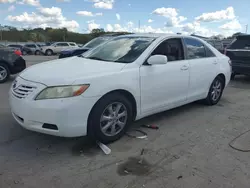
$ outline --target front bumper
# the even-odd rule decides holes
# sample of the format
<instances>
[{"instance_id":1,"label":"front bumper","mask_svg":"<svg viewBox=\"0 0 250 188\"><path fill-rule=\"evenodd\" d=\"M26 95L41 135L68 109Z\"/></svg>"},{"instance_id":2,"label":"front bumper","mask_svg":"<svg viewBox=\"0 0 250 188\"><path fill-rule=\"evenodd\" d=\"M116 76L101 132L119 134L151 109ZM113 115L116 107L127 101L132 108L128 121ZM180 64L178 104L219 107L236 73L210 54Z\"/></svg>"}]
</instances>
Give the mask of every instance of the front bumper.
<instances>
[{"instance_id":1,"label":"front bumper","mask_svg":"<svg viewBox=\"0 0 250 188\"><path fill-rule=\"evenodd\" d=\"M47 86L44 85L26 81L18 77L17 82L24 85L31 84L35 85L36 88L37 89L24 98L18 98L13 88L10 89L9 96L9 100L12 113L15 120L23 127L29 130L51 135L57 136L68 137L72 137L85 136L87 133L87 123L89 114L92 108L98 99L99 98L86 98L81 96L69 98L58 99L38 100L34 100L35 96L43 89ZM58 128L57 130L48 128L44 128L44 124L54 125Z\"/></svg>"}]
</instances>

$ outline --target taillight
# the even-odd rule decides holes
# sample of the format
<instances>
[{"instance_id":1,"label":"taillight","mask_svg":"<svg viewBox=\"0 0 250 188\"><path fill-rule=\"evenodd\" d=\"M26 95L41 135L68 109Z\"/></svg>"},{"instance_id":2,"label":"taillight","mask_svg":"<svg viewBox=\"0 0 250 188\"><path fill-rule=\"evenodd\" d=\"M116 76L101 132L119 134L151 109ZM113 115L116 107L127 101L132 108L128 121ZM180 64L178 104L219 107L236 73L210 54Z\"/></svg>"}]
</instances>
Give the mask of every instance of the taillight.
<instances>
[{"instance_id":1,"label":"taillight","mask_svg":"<svg viewBox=\"0 0 250 188\"><path fill-rule=\"evenodd\" d=\"M19 50L15 50L14 53L19 56L23 55L21 54L23 53Z\"/></svg>"}]
</instances>

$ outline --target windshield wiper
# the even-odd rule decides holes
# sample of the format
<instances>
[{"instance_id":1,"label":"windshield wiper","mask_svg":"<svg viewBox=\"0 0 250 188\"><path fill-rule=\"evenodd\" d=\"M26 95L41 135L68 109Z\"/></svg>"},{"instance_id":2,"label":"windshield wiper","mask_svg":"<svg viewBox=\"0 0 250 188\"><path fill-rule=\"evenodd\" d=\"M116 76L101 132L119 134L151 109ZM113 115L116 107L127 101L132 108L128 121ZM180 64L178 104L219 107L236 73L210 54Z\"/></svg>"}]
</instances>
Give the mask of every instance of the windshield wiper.
<instances>
[{"instance_id":1,"label":"windshield wiper","mask_svg":"<svg viewBox=\"0 0 250 188\"><path fill-rule=\"evenodd\" d=\"M86 59L98 60L103 61L107 61L109 60L105 60L101 58L95 57L89 57Z\"/></svg>"},{"instance_id":2,"label":"windshield wiper","mask_svg":"<svg viewBox=\"0 0 250 188\"><path fill-rule=\"evenodd\" d=\"M81 54L76 57L80 57L85 58L85 56L84 56Z\"/></svg>"}]
</instances>

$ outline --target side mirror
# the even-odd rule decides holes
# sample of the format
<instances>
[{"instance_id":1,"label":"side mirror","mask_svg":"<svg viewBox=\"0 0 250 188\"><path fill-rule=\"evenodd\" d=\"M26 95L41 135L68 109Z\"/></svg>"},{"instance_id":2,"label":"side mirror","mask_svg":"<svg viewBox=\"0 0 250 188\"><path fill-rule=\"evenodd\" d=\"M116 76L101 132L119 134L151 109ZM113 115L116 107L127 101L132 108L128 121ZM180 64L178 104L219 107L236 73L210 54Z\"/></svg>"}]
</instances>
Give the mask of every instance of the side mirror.
<instances>
[{"instance_id":1,"label":"side mirror","mask_svg":"<svg viewBox=\"0 0 250 188\"><path fill-rule=\"evenodd\" d=\"M158 63L158 65L162 64L166 64L168 61L168 60L167 56L161 55L154 55L152 56L147 60L148 64L153 65L157 65Z\"/></svg>"}]
</instances>

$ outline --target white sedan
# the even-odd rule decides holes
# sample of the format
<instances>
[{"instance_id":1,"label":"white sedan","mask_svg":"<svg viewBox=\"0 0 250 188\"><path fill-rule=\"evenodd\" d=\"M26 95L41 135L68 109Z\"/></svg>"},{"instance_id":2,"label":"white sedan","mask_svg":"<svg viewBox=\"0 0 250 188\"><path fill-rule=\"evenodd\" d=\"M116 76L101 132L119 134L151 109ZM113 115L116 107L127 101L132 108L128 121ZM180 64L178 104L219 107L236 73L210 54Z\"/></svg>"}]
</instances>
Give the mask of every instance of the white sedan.
<instances>
[{"instance_id":1,"label":"white sedan","mask_svg":"<svg viewBox=\"0 0 250 188\"><path fill-rule=\"evenodd\" d=\"M160 112L202 99L209 105L216 105L221 97L224 89L229 82L231 74L231 67L229 58L223 55L210 45L202 40L193 37L178 35L152 34L136 34L117 37L81 56L52 61L32 66L21 73L13 83L9 93L10 105L13 116L18 123L26 129L56 136L75 137L88 135L104 143L112 142L123 136L132 121Z\"/></svg>"}]
</instances>

